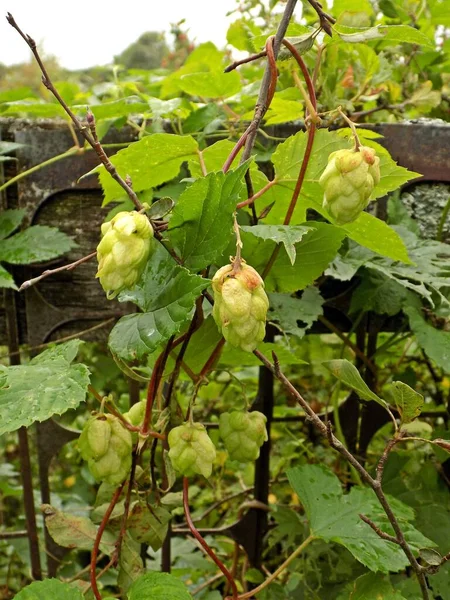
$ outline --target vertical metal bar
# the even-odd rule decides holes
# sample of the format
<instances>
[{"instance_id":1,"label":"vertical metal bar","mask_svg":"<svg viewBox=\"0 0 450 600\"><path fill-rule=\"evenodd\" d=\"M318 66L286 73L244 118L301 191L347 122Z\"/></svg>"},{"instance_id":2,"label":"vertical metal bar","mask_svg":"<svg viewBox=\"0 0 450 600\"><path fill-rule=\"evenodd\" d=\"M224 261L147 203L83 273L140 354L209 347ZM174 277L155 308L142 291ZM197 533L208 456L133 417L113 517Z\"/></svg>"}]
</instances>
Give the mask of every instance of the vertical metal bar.
<instances>
[{"instance_id":1,"label":"vertical metal bar","mask_svg":"<svg viewBox=\"0 0 450 600\"><path fill-rule=\"evenodd\" d=\"M274 378L272 372L263 366L259 368L258 396L252 408L260 411L267 417L267 421L266 425L268 434L268 441L264 443L261 448L260 455L255 464L254 495L255 499L264 504L268 503L270 475L270 454L271 444L270 435L273 416L274 400ZM257 568L261 565L263 546L262 541L268 529L268 518L266 510L256 510L256 527L253 542L254 545L252 565ZM274 338L274 327L268 326L267 330L266 341L273 342Z\"/></svg>"},{"instance_id":2,"label":"vertical metal bar","mask_svg":"<svg viewBox=\"0 0 450 600\"><path fill-rule=\"evenodd\" d=\"M32 577L37 580L42 579L42 574L40 558L39 543L33 492L32 474L29 449L27 428L23 427L18 430L19 443L20 465L23 489L23 500L26 519L26 526L28 534L29 548L31 564ZM17 311L14 291L7 289L5 292L5 303L8 344L11 365L20 365L19 343L19 339L17 319Z\"/></svg>"}]
</instances>

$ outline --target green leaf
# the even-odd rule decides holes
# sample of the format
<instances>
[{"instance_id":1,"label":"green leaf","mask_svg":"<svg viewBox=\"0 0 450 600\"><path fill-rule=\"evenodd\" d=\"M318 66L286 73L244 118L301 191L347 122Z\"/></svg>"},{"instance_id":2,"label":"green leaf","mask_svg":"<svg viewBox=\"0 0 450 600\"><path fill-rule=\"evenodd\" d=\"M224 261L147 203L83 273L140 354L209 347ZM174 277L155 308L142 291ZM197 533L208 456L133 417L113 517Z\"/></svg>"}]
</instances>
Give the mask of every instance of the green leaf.
<instances>
[{"instance_id":1,"label":"green leaf","mask_svg":"<svg viewBox=\"0 0 450 600\"><path fill-rule=\"evenodd\" d=\"M172 211L175 204L173 200L169 197L162 197L151 205L148 214L151 219L157 219L162 218Z\"/></svg>"},{"instance_id":2,"label":"green leaf","mask_svg":"<svg viewBox=\"0 0 450 600\"><path fill-rule=\"evenodd\" d=\"M400 571L410 563L400 547L396 544L382 539L358 516L363 513L376 523L383 531L392 535L393 531L372 489L354 486L348 495L343 494L340 481L332 471L323 465L313 465L307 464L299 467L292 468L287 471L289 481L304 507L312 535L327 542L334 542L342 545L348 549L356 559L373 571L380 571L384 573ZM406 539L416 555L421 547L436 546L408 522L414 520L414 510L394 498L389 498L389 502L401 525Z\"/></svg>"},{"instance_id":3,"label":"green leaf","mask_svg":"<svg viewBox=\"0 0 450 600\"><path fill-rule=\"evenodd\" d=\"M126 532L122 544L119 560L119 573L117 582L122 591L127 592L136 580L137 581L144 571L143 562L140 553L141 546L131 538L129 532ZM142 600L146 597L144 596Z\"/></svg>"},{"instance_id":4,"label":"green leaf","mask_svg":"<svg viewBox=\"0 0 450 600\"><path fill-rule=\"evenodd\" d=\"M322 363L335 377L345 385L353 389L361 399L369 401L373 400L386 408L387 405L385 401L372 392L362 378L357 368L346 359L335 359L337 360L326 361Z\"/></svg>"},{"instance_id":5,"label":"green leaf","mask_svg":"<svg viewBox=\"0 0 450 600\"><path fill-rule=\"evenodd\" d=\"M265 117L265 126L296 121L302 118L304 114L303 105L298 101L288 100L275 96Z\"/></svg>"},{"instance_id":6,"label":"green leaf","mask_svg":"<svg viewBox=\"0 0 450 600\"><path fill-rule=\"evenodd\" d=\"M316 278L320 276L336 255L345 234L341 229L328 224L310 221L307 226L311 228L296 245L296 260L293 266L283 246L281 248L271 270L266 279L266 290L272 291L292 293L305 288L313 283ZM257 270L262 273L276 245L272 240L265 240L256 237L248 232L242 231L243 258ZM229 249L228 256L233 249Z\"/></svg>"},{"instance_id":7,"label":"green leaf","mask_svg":"<svg viewBox=\"0 0 450 600\"><path fill-rule=\"evenodd\" d=\"M0 261L4 261L12 264L28 264L45 261L60 256L78 245L71 238L56 228L37 225L28 228L7 239L0 240Z\"/></svg>"},{"instance_id":8,"label":"green leaf","mask_svg":"<svg viewBox=\"0 0 450 600\"><path fill-rule=\"evenodd\" d=\"M420 311L412 306L407 306L403 309L409 320L410 327L416 338L418 343L425 352L427 356L446 372L450 371L450 332L437 329L426 321L423 317Z\"/></svg>"},{"instance_id":9,"label":"green leaf","mask_svg":"<svg viewBox=\"0 0 450 600\"><path fill-rule=\"evenodd\" d=\"M347 251L335 260L328 273L339 279L349 279L363 266L371 271L389 278L403 287L409 296L408 289L425 298L433 307L437 296L444 306L449 306L449 300L446 296L450 271L450 253L448 245L430 240L421 240L413 232L401 227L394 228L402 237L412 262L406 265L374 254L369 251L355 245L350 245Z\"/></svg>"},{"instance_id":10,"label":"green leaf","mask_svg":"<svg viewBox=\"0 0 450 600\"><path fill-rule=\"evenodd\" d=\"M269 294L270 305L269 308L269 320L277 322L282 331L287 334L296 335L300 340L304 336L306 332L323 312L322 306L324 301L319 291L316 287L308 287L304 291L300 299L284 294Z\"/></svg>"},{"instance_id":11,"label":"green leaf","mask_svg":"<svg viewBox=\"0 0 450 600\"><path fill-rule=\"evenodd\" d=\"M131 176L133 190L137 192L157 186L176 177L183 162L196 155L198 147L197 142L190 136L179 136L163 133L157 133L145 137L121 150L111 157L111 161L122 177ZM104 205L123 196L124 191L101 165L95 169L99 174L100 182L104 192Z\"/></svg>"},{"instance_id":12,"label":"green leaf","mask_svg":"<svg viewBox=\"0 0 450 600\"><path fill-rule=\"evenodd\" d=\"M42 581L36 581L22 589L19 593L15 595L15 600L49 600L50 598L53 600L84 600L84 597L81 591L71 586L56 579L46 579Z\"/></svg>"},{"instance_id":13,"label":"green leaf","mask_svg":"<svg viewBox=\"0 0 450 600\"><path fill-rule=\"evenodd\" d=\"M0 213L0 240L2 240L10 235L19 226L23 219L25 215L25 210L21 209L10 209L4 211Z\"/></svg>"},{"instance_id":14,"label":"green leaf","mask_svg":"<svg viewBox=\"0 0 450 600\"><path fill-rule=\"evenodd\" d=\"M227 246L232 235L233 215L240 192L243 187L243 177L248 167L247 161L235 170L225 174L221 172L211 173L205 177L197 180L182 193L175 207L169 226L169 232L170 240L186 266L195 271L199 271L215 261Z\"/></svg>"},{"instance_id":15,"label":"green leaf","mask_svg":"<svg viewBox=\"0 0 450 600\"><path fill-rule=\"evenodd\" d=\"M0 365L0 436L4 433L14 431L23 426L28 426L37 421L43 421L55 414L61 415L68 410L75 408L85 400L86 392L89 381L89 369L83 364L71 364L81 342L80 340L74 340L46 350L35 358L27 365L5 367Z\"/></svg>"},{"instance_id":16,"label":"green leaf","mask_svg":"<svg viewBox=\"0 0 450 600\"><path fill-rule=\"evenodd\" d=\"M365 42L373 40L383 40L384 42L407 43L422 45L430 47L434 47L433 43L428 37L418 30L413 27L405 25L395 25L391 26L381 25L374 27L357 28L344 26L339 24L332 27L343 41L352 43Z\"/></svg>"},{"instance_id":17,"label":"green leaf","mask_svg":"<svg viewBox=\"0 0 450 600\"><path fill-rule=\"evenodd\" d=\"M221 70L215 70L208 72L191 73L184 75L180 78L179 85L182 91L193 96L199 96L203 98L226 98L239 92L241 88L241 83L239 74L235 70L229 73L225 73Z\"/></svg>"},{"instance_id":18,"label":"green leaf","mask_svg":"<svg viewBox=\"0 0 450 600\"><path fill-rule=\"evenodd\" d=\"M120 292L119 300L123 302L130 301L138 305L144 313L131 314L121 318L110 333L109 344L112 352L124 360L134 360L152 352L173 335L177 333L192 313L193 307L196 299L209 284L209 280L196 275L192 275L188 270L178 265L163 247L159 246L148 264L139 284L132 290Z\"/></svg>"},{"instance_id":19,"label":"green leaf","mask_svg":"<svg viewBox=\"0 0 450 600\"><path fill-rule=\"evenodd\" d=\"M398 233L383 221L364 211L355 222L342 225L342 229L347 233L348 237L365 247L392 260L412 264L404 242Z\"/></svg>"},{"instance_id":20,"label":"green leaf","mask_svg":"<svg viewBox=\"0 0 450 600\"><path fill-rule=\"evenodd\" d=\"M46 527L49 533L55 542L60 545L67 548L85 550L92 550L93 545L97 536L98 528L90 519L67 513L62 512L47 504L43 504L42 509L44 514ZM109 556L114 552L116 539L113 533L107 531L103 533L100 550Z\"/></svg>"},{"instance_id":21,"label":"green leaf","mask_svg":"<svg viewBox=\"0 0 450 600\"><path fill-rule=\"evenodd\" d=\"M391 583L387 577L383 577L378 573L368 573L357 578L350 596L350 600L406 600L398 591L395 591Z\"/></svg>"},{"instance_id":22,"label":"green leaf","mask_svg":"<svg viewBox=\"0 0 450 600\"><path fill-rule=\"evenodd\" d=\"M131 96L108 102L103 102L100 104L89 106L97 121L105 119L127 116L131 114L140 114L150 112L149 106L146 102L142 102L138 96ZM79 112L87 110L86 109L85 105L71 107Z\"/></svg>"},{"instance_id":23,"label":"green leaf","mask_svg":"<svg viewBox=\"0 0 450 600\"><path fill-rule=\"evenodd\" d=\"M392 394L395 405L396 405L401 417L401 423L406 424L411 422L420 415L424 402L423 396L401 381L395 381L390 385L389 389Z\"/></svg>"},{"instance_id":24,"label":"green leaf","mask_svg":"<svg viewBox=\"0 0 450 600\"><path fill-rule=\"evenodd\" d=\"M193 600L184 583L179 578L167 573L162 573L154 572L145 574L135 581L128 592L128 600L144 600L147 598L153 600Z\"/></svg>"},{"instance_id":25,"label":"green leaf","mask_svg":"<svg viewBox=\"0 0 450 600\"><path fill-rule=\"evenodd\" d=\"M0 288L9 288L17 290L18 289L14 282L14 280L11 274L5 269L0 265Z\"/></svg>"},{"instance_id":26,"label":"green leaf","mask_svg":"<svg viewBox=\"0 0 450 600\"><path fill-rule=\"evenodd\" d=\"M171 520L171 513L161 506L149 506L143 503L136 503L131 510L127 522L127 529L134 540L142 544L143 543L150 545L155 552L163 546L162 545L167 534L169 521Z\"/></svg>"},{"instance_id":27,"label":"green leaf","mask_svg":"<svg viewBox=\"0 0 450 600\"><path fill-rule=\"evenodd\" d=\"M314 229L310 227L297 225L298 226L284 225L258 225L254 226L241 226L242 230L251 234L264 240L271 240L278 244L283 243L287 254L292 265L294 265L296 258L296 249L295 244L301 241L301 240L306 233Z\"/></svg>"},{"instance_id":28,"label":"green leaf","mask_svg":"<svg viewBox=\"0 0 450 600\"><path fill-rule=\"evenodd\" d=\"M349 143L338 133L320 129L316 134L310 160L306 172L301 194L293 215L292 224L304 222L307 209L312 208L331 222L331 216L322 208L323 190L318 182L327 164L329 155L336 150L350 147ZM385 223L367 213L363 212L356 221L341 227L349 237L360 244L394 260L409 261L404 244L400 236ZM280 144L272 156L272 161L275 167L275 191L287 187L293 191L306 147L307 134L301 131ZM398 166L385 151L380 157L381 178L372 195L373 200L395 190L407 181L419 175ZM283 220L290 200L289 196L280 196L271 212L271 218L277 218L278 222ZM258 206L265 200L265 194L259 201Z\"/></svg>"},{"instance_id":29,"label":"green leaf","mask_svg":"<svg viewBox=\"0 0 450 600\"><path fill-rule=\"evenodd\" d=\"M303 236L302 240L296 245L296 260L293 266L283 247L280 252L266 280L266 286L269 291L286 292L290 293L303 289L314 282L323 272L336 255L342 242L344 234L339 228L323 223L311 222L312 231ZM246 256L245 245L244 246L244 256ZM249 263L253 264L250 259Z\"/></svg>"},{"instance_id":30,"label":"green leaf","mask_svg":"<svg viewBox=\"0 0 450 600\"><path fill-rule=\"evenodd\" d=\"M14 142L5 141L1 140L0 143L0 155L10 154L10 153L14 152L18 149L25 147L25 144ZM12 209L8 210L4 212L8 212L12 211ZM14 212L19 212L18 210Z\"/></svg>"},{"instance_id":31,"label":"green leaf","mask_svg":"<svg viewBox=\"0 0 450 600\"><path fill-rule=\"evenodd\" d=\"M393 317L401 311L406 300L408 292L405 288L395 281L387 277L380 273L374 272L367 269L363 269L358 275L363 278L360 284L352 295L350 310L351 313L362 311L373 311L379 314L386 314Z\"/></svg>"}]
</instances>

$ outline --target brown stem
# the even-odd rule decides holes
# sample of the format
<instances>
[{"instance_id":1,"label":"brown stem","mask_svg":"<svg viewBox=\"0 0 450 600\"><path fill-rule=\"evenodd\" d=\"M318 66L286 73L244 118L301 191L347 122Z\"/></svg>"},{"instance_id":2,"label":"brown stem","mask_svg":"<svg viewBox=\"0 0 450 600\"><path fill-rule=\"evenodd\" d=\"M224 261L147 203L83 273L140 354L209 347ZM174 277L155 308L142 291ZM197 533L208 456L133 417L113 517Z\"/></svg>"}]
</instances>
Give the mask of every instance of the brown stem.
<instances>
[{"instance_id":1,"label":"brown stem","mask_svg":"<svg viewBox=\"0 0 450 600\"><path fill-rule=\"evenodd\" d=\"M91 554L90 573L90 580L93 592L96 600L102 600L102 597L98 589L96 577L96 567L98 554L102 536L107 525L114 508L118 501L125 483L124 481L116 490L99 526L94 543L93 549Z\"/></svg>"},{"instance_id":2,"label":"brown stem","mask_svg":"<svg viewBox=\"0 0 450 600\"><path fill-rule=\"evenodd\" d=\"M236 208L239 209L249 205L253 205L253 203L267 191L277 183L276 179L270 181L257 192L252 195L251 197L246 200L241 202L236 205Z\"/></svg>"},{"instance_id":3,"label":"brown stem","mask_svg":"<svg viewBox=\"0 0 450 600\"><path fill-rule=\"evenodd\" d=\"M422 593L423 600L429 600L429 596L425 576L425 570L417 561L410 547L382 489L381 484L378 480L373 478L361 464L347 449L332 432L330 423L324 424L302 396L289 380L282 372L276 355L273 353L274 365L259 351L255 349L254 353L268 369L270 369L292 397L300 404L309 419L324 437L328 439L330 446L338 452L354 467L361 477L361 479L369 485L375 493L395 533L395 537L408 559L417 577Z\"/></svg>"},{"instance_id":4,"label":"brown stem","mask_svg":"<svg viewBox=\"0 0 450 600\"><path fill-rule=\"evenodd\" d=\"M272 66L268 63L264 73L257 102L255 108L254 115L251 124L251 130L246 139L244 151L241 158L241 163L246 161L250 157L255 140L257 131L264 116L267 111L269 104L268 105L269 91L273 76ZM287 0L285 9L278 27L273 43L273 55L276 60L280 48L282 39L284 38L295 7L298 0Z\"/></svg>"},{"instance_id":5,"label":"brown stem","mask_svg":"<svg viewBox=\"0 0 450 600\"><path fill-rule=\"evenodd\" d=\"M337 22L333 17L324 11L323 10L322 6L318 0L307 0L311 6L316 12L319 18L319 22L321 27L328 35L332 36L332 25Z\"/></svg>"},{"instance_id":6,"label":"brown stem","mask_svg":"<svg viewBox=\"0 0 450 600\"><path fill-rule=\"evenodd\" d=\"M130 472L124 506L124 513L122 517L121 526L119 536L116 545L116 555L120 557L121 548L122 544L126 531L127 521L130 507L131 499L131 495L133 487L137 463L138 454L135 449L132 454L132 460Z\"/></svg>"},{"instance_id":7,"label":"brown stem","mask_svg":"<svg viewBox=\"0 0 450 600\"><path fill-rule=\"evenodd\" d=\"M238 67L244 64L254 61L258 59L266 56L267 54L266 50L264 48L264 50L256 54L251 55L243 59L239 60L236 61L227 66L224 71L226 73L230 72L234 70Z\"/></svg>"},{"instance_id":8,"label":"brown stem","mask_svg":"<svg viewBox=\"0 0 450 600\"><path fill-rule=\"evenodd\" d=\"M191 517L189 506L189 481L187 477L183 477L183 503L186 520L190 531L203 548L205 552L214 562L226 578L232 590L234 600L238 597L238 591L234 580L231 574L209 545L208 545L195 526Z\"/></svg>"},{"instance_id":9,"label":"brown stem","mask_svg":"<svg viewBox=\"0 0 450 600\"><path fill-rule=\"evenodd\" d=\"M153 405L157 392L171 348L172 343L174 339L173 335L168 341L164 349L158 357L155 363L150 381L147 390L147 399L145 412L143 422L141 428L141 434L146 436L149 432L151 420Z\"/></svg>"},{"instance_id":10,"label":"brown stem","mask_svg":"<svg viewBox=\"0 0 450 600\"><path fill-rule=\"evenodd\" d=\"M359 517L367 524L368 524L379 537L387 541L389 541L398 545L399 543L397 538L388 534L387 534L380 529L372 520L365 515L363 514L359 514Z\"/></svg>"},{"instance_id":11,"label":"brown stem","mask_svg":"<svg viewBox=\"0 0 450 600\"><path fill-rule=\"evenodd\" d=\"M65 271L69 271L74 269L81 264L88 261L96 256L96 251L86 256L81 258L74 262L54 269L44 271L42 274L35 278L23 282L18 291L20 292L25 290L34 285L43 279L59 272Z\"/></svg>"},{"instance_id":12,"label":"brown stem","mask_svg":"<svg viewBox=\"0 0 450 600\"><path fill-rule=\"evenodd\" d=\"M141 210L143 207L137 196L131 187L119 174L116 169L107 156L104 150L93 131L95 132L95 123L92 113L88 113L88 128L77 118L63 99L53 84L49 75L36 47L36 43L32 37L23 32L17 24L11 13L7 13L7 19L9 23L22 37L32 52L42 72L42 81L45 87L51 92L72 121L76 129L96 152L99 159L111 176L125 191L137 209Z\"/></svg>"},{"instance_id":13,"label":"brown stem","mask_svg":"<svg viewBox=\"0 0 450 600\"><path fill-rule=\"evenodd\" d=\"M308 135L306 147L296 184L283 224L288 225L292 218L302 187L307 169L311 156L316 129L315 121L312 121L308 130ZM306 82L311 103L315 111L317 110L317 103L313 84L307 68L302 58L295 47L285 39L281 41L290 51L300 67ZM279 253L281 246L277 245L274 249L271 256L262 273L262 278L265 279L273 266Z\"/></svg>"}]
</instances>

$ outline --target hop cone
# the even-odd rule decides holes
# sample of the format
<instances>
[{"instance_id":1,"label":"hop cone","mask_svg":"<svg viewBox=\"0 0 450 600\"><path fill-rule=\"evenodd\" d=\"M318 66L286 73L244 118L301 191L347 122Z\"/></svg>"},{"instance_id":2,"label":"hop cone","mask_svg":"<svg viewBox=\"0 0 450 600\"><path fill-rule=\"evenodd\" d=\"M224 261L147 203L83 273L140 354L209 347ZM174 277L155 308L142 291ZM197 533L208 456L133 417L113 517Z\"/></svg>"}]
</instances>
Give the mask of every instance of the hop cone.
<instances>
[{"instance_id":1,"label":"hop cone","mask_svg":"<svg viewBox=\"0 0 450 600\"><path fill-rule=\"evenodd\" d=\"M327 167L319 179L319 183L324 189L324 195L323 206L335 220L339 224L345 224L354 221L369 203L370 196L375 186L379 183L380 177L379 158L372 148L361 146L357 151L345 149L336 151L330 154Z\"/></svg>"},{"instance_id":2,"label":"hop cone","mask_svg":"<svg viewBox=\"0 0 450 600\"><path fill-rule=\"evenodd\" d=\"M169 454L172 464L176 471L187 477L196 473L202 475L207 478L211 475L213 463L216 457L216 450L203 425L199 423L193 423L187 422L180 426L176 427L169 432L168 441L170 449Z\"/></svg>"},{"instance_id":3,"label":"hop cone","mask_svg":"<svg viewBox=\"0 0 450 600\"><path fill-rule=\"evenodd\" d=\"M132 440L130 432L125 428L115 416L108 414L91 417L84 427L78 442L82 458L87 461L90 472L97 481L104 481L111 485L117 486L125 480L131 468L131 462Z\"/></svg>"},{"instance_id":4,"label":"hop cone","mask_svg":"<svg viewBox=\"0 0 450 600\"><path fill-rule=\"evenodd\" d=\"M268 439L266 427L267 416L257 411L248 412L234 411L230 413L224 413L220 414L219 433L224 442L231 459L241 462L253 462L259 457L261 445Z\"/></svg>"},{"instance_id":5,"label":"hop cone","mask_svg":"<svg viewBox=\"0 0 450 600\"><path fill-rule=\"evenodd\" d=\"M212 281L212 285L214 292L214 298L213 317L226 340L233 346L249 352L253 351L259 342L264 340L266 316L269 305L268 298L264 290L264 282L254 268L245 264L237 272L233 272L233 266L229 264L218 270Z\"/></svg>"},{"instance_id":6,"label":"hop cone","mask_svg":"<svg viewBox=\"0 0 450 600\"><path fill-rule=\"evenodd\" d=\"M97 248L98 271L96 277L100 278L100 282L107 295L107 299L112 299L123 289L133 287L140 277L144 269L154 243L152 226L146 216L135 211L118 213L112 220L102 225L101 230L103 236Z\"/></svg>"}]
</instances>

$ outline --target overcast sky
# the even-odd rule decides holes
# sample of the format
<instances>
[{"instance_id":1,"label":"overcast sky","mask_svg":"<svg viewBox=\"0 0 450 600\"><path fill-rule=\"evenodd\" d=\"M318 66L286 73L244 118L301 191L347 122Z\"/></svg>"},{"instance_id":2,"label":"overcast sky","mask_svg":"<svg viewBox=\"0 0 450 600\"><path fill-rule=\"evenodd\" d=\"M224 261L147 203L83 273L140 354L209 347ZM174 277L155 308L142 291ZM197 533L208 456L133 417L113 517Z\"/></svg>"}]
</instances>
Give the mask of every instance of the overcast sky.
<instances>
[{"instance_id":1,"label":"overcast sky","mask_svg":"<svg viewBox=\"0 0 450 600\"><path fill-rule=\"evenodd\" d=\"M185 18L191 35L198 43L211 40L219 46L225 45L227 27L236 17L225 17L226 13L237 6L236 0L128 0L115 2L110 0L77 0L73 2L53 0L0 0L3 13L11 12L22 30L32 36L45 51L58 57L63 67L75 69L111 63L114 55L119 53L146 31L168 31L171 24ZM2 16L0 23L0 63L9 65L28 60L30 53L25 43Z\"/></svg>"}]
</instances>

